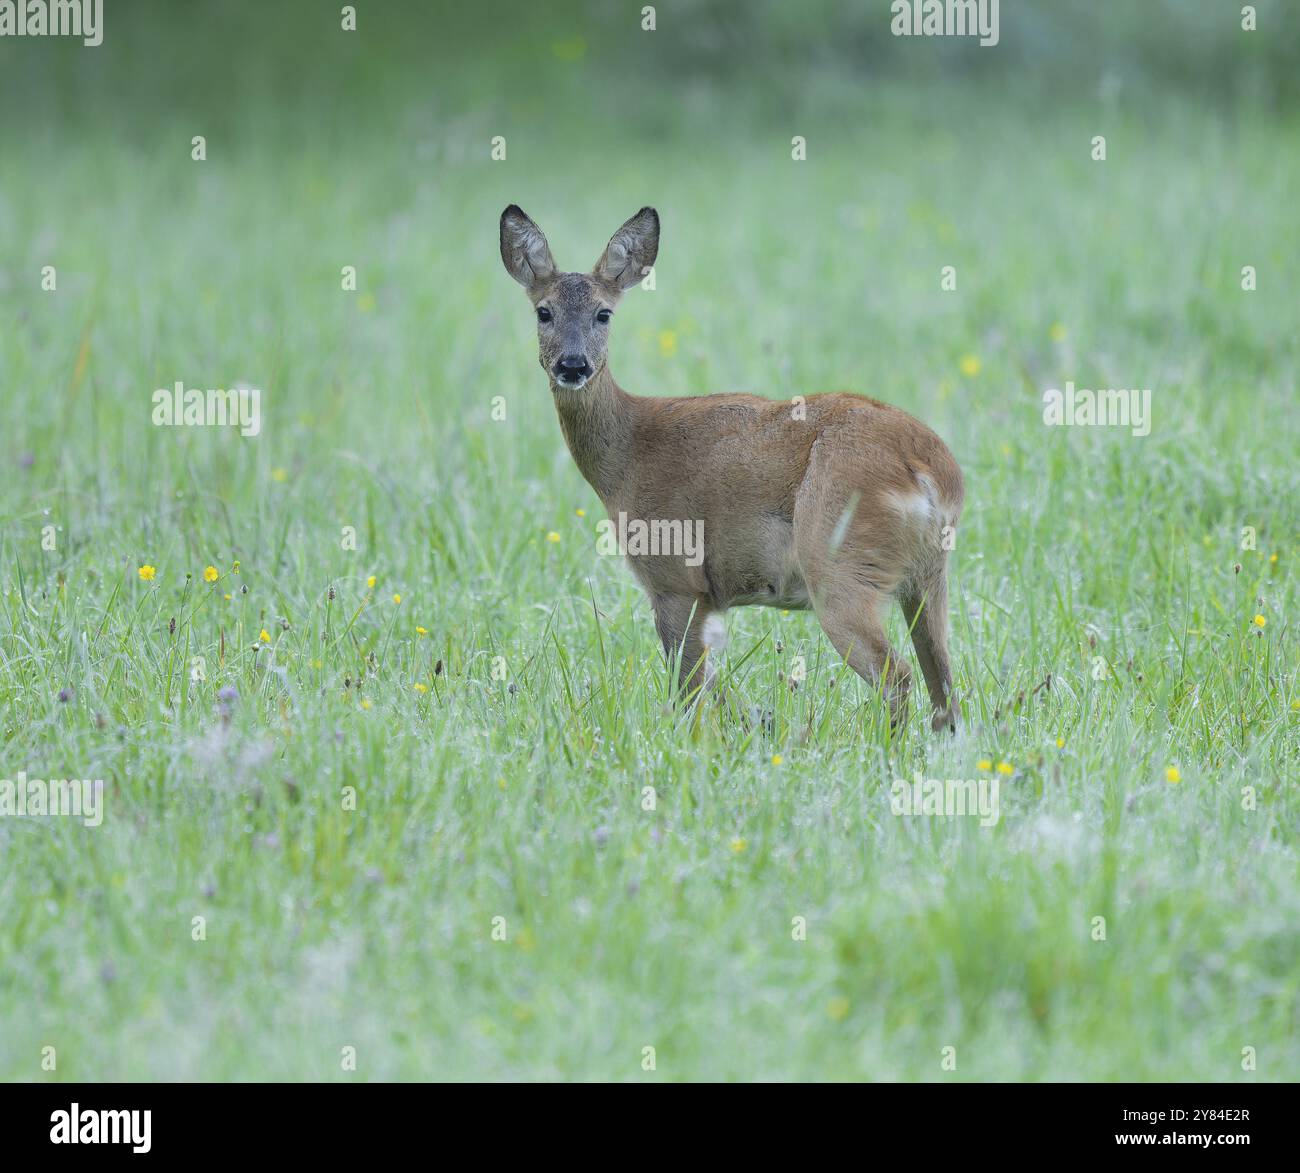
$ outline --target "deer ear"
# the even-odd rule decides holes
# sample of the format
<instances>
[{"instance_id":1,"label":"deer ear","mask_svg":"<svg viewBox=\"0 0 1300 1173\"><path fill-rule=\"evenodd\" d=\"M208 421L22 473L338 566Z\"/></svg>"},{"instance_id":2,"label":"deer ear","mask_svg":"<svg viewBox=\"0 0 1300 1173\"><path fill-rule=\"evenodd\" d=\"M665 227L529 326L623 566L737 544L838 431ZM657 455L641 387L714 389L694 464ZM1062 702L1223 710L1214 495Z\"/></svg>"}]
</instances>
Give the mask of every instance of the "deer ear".
<instances>
[{"instance_id":1,"label":"deer ear","mask_svg":"<svg viewBox=\"0 0 1300 1173\"><path fill-rule=\"evenodd\" d=\"M644 207L627 221L612 237L593 271L593 276L621 291L625 291L642 280L656 259L659 235L659 217L654 208Z\"/></svg>"},{"instance_id":2,"label":"deer ear","mask_svg":"<svg viewBox=\"0 0 1300 1173\"><path fill-rule=\"evenodd\" d=\"M512 204L502 212L500 224L500 251L505 268L513 278L527 289L531 289L549 280L556 273L556 266L544 235L534 222L517 206Z\"/></svg>"}]
</instances>

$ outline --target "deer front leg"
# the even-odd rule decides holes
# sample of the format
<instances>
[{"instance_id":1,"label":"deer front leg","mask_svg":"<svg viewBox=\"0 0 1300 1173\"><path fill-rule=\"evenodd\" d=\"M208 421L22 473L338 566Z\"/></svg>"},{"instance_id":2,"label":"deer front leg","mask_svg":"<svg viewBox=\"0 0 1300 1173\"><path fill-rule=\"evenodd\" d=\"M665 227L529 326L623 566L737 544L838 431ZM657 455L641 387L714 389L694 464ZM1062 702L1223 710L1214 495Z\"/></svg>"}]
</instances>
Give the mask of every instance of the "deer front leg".
<instances>
[{"instance_id":1,"label":"deer front leg","mask_svg":"<svg viewBox=\"0 0 1300 1173\"><path fill-rule=\"evenodd\" d=\"M689 701L710 688L716 672L708 661L708 650L702 638L706 620L715 613L705 598L683 595L651 594L657 632L663 645L670 672L675 670L682 696Z\"/></svg>"}]
</instances>

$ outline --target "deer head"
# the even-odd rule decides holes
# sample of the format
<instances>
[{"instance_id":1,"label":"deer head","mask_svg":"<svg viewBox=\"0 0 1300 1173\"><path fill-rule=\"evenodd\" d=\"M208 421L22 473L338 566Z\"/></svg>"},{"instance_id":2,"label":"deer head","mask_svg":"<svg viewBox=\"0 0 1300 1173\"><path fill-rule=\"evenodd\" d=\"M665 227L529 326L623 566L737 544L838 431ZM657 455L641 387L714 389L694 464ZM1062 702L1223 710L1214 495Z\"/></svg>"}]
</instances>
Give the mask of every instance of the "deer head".
<instances>
[{"instance_id":1,"label":"deer head","mask_svg":"<svg viewBox=\"0 0 1300 1173\"><path fill-rule=\"evenodd\" d=\"M559 272L542 231L517 205L509 205L502 214L500 226L500 249L505 268L525 289L536 312L540 361L556 393L578 390L605 367L611 318L623 293L642 280L657 257L659 218L654 208L644 207L615 233L590 273Z\"/></svg>"}]
</instances>

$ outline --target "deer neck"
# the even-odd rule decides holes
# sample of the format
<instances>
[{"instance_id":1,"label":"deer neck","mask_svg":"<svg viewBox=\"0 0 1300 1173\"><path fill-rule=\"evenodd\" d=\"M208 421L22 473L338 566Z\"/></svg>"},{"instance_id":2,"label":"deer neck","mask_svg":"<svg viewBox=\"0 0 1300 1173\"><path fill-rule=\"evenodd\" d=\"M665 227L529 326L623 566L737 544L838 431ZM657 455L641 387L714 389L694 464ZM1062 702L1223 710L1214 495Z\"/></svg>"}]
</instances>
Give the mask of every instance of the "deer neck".
<instances>
[{"instance_id":1,"label":"deer neck","mask_svg":"<svg viewBox=\"0 0 1300 1173\"><path fill-rule=\"evenodd\" d=\"M606 363L583 387L573 390L552 384L552 389L564 437L573 458L583 476L607 505L624 481L631 458L636 400L616 384Z\"/></svg>"}]
</instances>

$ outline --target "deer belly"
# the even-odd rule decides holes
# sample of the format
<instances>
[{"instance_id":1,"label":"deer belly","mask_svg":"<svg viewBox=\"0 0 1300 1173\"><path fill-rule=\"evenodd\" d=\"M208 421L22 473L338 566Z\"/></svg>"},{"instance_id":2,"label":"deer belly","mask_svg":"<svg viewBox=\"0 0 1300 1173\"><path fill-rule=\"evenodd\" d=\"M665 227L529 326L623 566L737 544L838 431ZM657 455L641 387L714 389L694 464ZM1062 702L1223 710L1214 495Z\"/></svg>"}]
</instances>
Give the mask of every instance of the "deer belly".
<instances>
[{"instance_id":1,"label":"deer belly","mask_svg":"<svg viewBox=\"0 0 1300 1173\"><path fill-rule=\"evenodd\" d=\"M794 610L807 609L810 605L808 591L795 557L791 525L782 518L770 517L741 535L727 535L733 539L722 543L711 550L706 564L714 596L724 606L762 605Z\"/></svg>"},{"instance_id":2,"label":"deer belly","mask_svg":"<svg viewBox=\"0 0 1300 1173\"><path fill-rule=\"evenodd\" d=\"M725 597L724 607L755 605L776 607L791 610L803 610L809 608L810 601L806 586L801 577L797 575L783 581L775 581L769 578L734 584L733 589L723 593Z\"/></svg>"}]
</instances>

